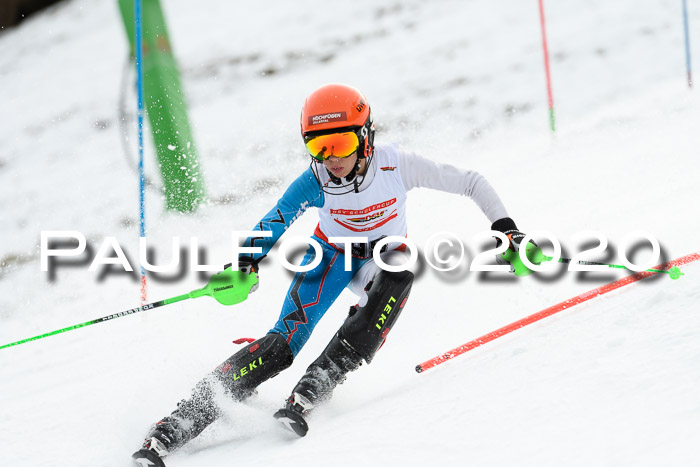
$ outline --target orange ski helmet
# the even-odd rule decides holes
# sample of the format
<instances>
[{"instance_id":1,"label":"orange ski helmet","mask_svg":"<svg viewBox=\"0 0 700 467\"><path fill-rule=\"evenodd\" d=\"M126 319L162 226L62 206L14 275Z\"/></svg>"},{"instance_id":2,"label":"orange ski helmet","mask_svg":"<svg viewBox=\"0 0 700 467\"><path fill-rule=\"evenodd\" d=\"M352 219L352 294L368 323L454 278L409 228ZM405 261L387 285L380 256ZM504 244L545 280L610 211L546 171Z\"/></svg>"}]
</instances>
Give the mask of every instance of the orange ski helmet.
<instances>
[{"instance_id":1,"label":"orange ski helmet","mask_svg":"<svg viewBox=\"0 0 700 467\"><path fill-rule=\"evenodd\" d=\"M327 134L345 132L352 132L356 134L359 142L358 148L363 148L357 152L359 158L368 158L372 155L375 130L369 104L363 94L353 87L342 84L329 84L321 87L309 95L306 99L301 112L301 133L305 142L314 137Z\"/></svg>"}]
</instances>

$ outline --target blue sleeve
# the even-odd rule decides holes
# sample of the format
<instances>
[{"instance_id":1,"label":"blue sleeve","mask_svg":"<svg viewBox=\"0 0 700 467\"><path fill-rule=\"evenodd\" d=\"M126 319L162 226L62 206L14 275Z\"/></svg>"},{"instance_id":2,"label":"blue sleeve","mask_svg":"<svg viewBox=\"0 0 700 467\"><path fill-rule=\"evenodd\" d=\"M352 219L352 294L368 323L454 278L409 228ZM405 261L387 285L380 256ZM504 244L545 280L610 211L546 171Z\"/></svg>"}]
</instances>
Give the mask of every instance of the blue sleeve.
<instances>
[{"instance_id":1,"label":"blue sleeve","mask_svg":"<svg viewBox=\"0 0 700 467\"><path fill-rule=\"evenodd\" d=\"M276 204L257 224L252 231L269 231L273 233L272 237L261 237L251 236L242 244L246 247L262 247L262 252L251 255L256 260L267 254L291 224L310 207L322 207L324 202L323 193L315 176L309 167L291 184Z\"/></svg>"}]
</instances>

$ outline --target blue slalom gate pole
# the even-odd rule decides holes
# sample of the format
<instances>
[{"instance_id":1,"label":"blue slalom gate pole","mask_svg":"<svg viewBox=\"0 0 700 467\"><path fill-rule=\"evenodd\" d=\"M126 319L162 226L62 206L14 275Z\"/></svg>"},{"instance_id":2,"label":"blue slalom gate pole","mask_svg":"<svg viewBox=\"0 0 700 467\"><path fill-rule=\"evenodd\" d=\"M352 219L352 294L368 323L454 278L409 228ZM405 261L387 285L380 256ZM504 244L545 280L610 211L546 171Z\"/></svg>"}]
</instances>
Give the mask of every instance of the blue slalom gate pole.
<instances>
[{"instance_id":1,"label":"blue slalom gate pole","mask_svg":"<svg viewBox=\"0 0 700 467\"><path fill-rule=\"evenodd\" d=\"M138 111L137 121L138 121L139 185L140 192L139 197L140 229L140 237L144 239L146 234L145 219L145 188L143 127L144 115L144 94L143 71L143 49L142 26L142 0L135 0L135 51ZM141 270L141 303L144 304L147 300L147 287L145 271L142 265Z\"/></svg>"},{"instance_id":2,"label":"blue slalom gate pole","mask_svg":"<svg viewBox=\"0 0 700 467\"><path fill-rule=\"evenodd\" d=\"M686 60L687 72L688 86L692 88L692 75L690 50L689 31L688 21L687 6L687 0L682 0L683 12L684 27L685 35L685 44Z\"/></svg>"}]
</instances>

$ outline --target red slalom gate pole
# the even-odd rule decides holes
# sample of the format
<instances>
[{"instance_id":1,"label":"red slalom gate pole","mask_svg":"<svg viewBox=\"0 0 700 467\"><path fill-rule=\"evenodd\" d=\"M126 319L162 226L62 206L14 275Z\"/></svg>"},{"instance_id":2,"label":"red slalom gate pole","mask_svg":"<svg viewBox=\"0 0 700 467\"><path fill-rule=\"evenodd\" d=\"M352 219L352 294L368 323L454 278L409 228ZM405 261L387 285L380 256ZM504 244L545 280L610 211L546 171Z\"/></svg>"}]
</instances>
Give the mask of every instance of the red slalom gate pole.
<instances>
[{"instance_id":1,"label":"red slalom gate pole","mask_svg":"<svg viewBox=\"0 0 700 467\"><path fill-rule=\"evenodd\" d=\"M416 366L416 372L421 373L484 344L559 312L634 282L656 274L657 273L644 271L591 290L547 308L515 322L498 329L424 362ZM692 253L654 268L656 269L665 269L675 266L681 266L700 259L700 253Z\"/></svg>"},{"instance_id":2,"label":"red slalom gate pole","mask_svg":"<svg viewBox=\"0 0 700 467\"><path fill-rule=\"evenodd\" d=\"M555 131L555 123L553 99L552 90L550 68L549 61L548 46L546 34L543 0L539 0L539 11L540 15L541 29L543 48L545 69L549 112L550 127L553 134Z\"/></svg>"}]
</instances>

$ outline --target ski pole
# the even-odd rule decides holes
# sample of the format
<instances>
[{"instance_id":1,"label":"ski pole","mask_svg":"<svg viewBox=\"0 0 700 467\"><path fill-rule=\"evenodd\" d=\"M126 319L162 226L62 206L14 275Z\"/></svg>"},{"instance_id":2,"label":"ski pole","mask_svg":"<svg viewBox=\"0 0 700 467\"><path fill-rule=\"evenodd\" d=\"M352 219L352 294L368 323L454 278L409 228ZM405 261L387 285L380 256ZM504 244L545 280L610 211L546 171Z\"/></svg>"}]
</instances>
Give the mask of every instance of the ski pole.
<instances>
[{"instance_id":1,"label":"ski pole","mask_svg":"<svg viewBox=\"0 0 700 467\"><path fill-rule=\"evenodd\" d=\"M500 255L512 265L516 276L524 276L528 275L532 272L522 261L518 254L512 250L507 250ZM537 247L530 242L526 247L526 254L529 260L535 264L539 264L545 261L552 261L554 257L544 255L539 247ZM668 274L672 280L679 279L683 274L679 268L675 266L667 270L655 268L646 269L646 272L661 273ZM620 265L587 261L575 261L576 264L585 265L593 265L606 266L610 268L628 269L625 265ZM559 258L558 262L567 264L574 262L569 258Z\"/></svg>"},{"instance_id":2,"label":"ski pole","mask_svg":"<svg viewBox=\"0 0 700 467\"><path fill-rule=\"evenodd\" d=\"M674 266L667 270L652 268L644 270L647 272L662 273L667 273L672 280L679 279L683 274L677 266ZM587 261L576 261L575 264L586 265L595 265L606 266L610 268L629 269L623 265L610 264L597 262ZM573 261L569 258L560 258L558 262L567 264ZM544 255L543 256L543 261L552 261L554 258Z\"/></svg>"},{"instance_id":3,"label":"ski pole","mask_svg":"<svg viewBox=\"0 0 700 467\"><path fill-rule=\"evenodd\" d=\"M80 328L112 320L124 316L131 315L184 300L204 296L210 296L223 305L231 305L239 303L245 300L253 286L259 283L257 273L249 274L229 268L212 276L206 286L178 296L147 304L131 309L67 327L54 331L0 346L1 349L25 343Z\"/></svg>"}]
</instances>

